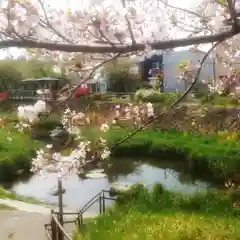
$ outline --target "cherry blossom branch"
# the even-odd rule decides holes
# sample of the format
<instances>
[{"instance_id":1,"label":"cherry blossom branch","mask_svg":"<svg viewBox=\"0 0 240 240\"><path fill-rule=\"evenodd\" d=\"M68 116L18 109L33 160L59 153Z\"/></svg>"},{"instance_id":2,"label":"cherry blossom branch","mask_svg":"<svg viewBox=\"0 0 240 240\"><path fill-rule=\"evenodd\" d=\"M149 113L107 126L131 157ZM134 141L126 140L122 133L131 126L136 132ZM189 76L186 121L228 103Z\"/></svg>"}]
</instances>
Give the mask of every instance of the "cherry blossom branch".
<instances>
[{"instance_id":1,"label":"cherry blossom branch","mask_svg":"<svg viewBox=\"0 0 240 240\"><path fill-rule=\"evenodd\" d=\"M234 28L238 29L239 27L237 17L237 15L235 7L235 2L234 2L231 0L227 0L228 8L229 8L229 12L231 17L232 22L233 26L232 24L233 28Z\"/></svg>"},{"instance_id":2,"label":"cherry blossom branch","mask_svg":"<svg viewBox=\"0 0 240 240\"><path fill-rule=\"evenodd\" d=\"M88 53L120 53L118 54L129 53L135 51L144 51L146 47L145 43L137 43L133 45L116 45L115 47L111 46L102 45L83 45L62 43L42 41L29 40L25 39L23 40L8 40L0 41L0 49L12 47L25 48L32 48L41 49L39 48L46 49L52 51L77 52ZM234 36L239 33L240 33L240 29L233 29L233 30L221 32L216 34L205 36L198 36L179 39L173 40L166 40L153 42L148 44L152 49L159 49L163 50L173 48L199 44L210 43L218 41L222 41L226 39Z\"/></svg>"},{"instance_id":3,"label":"cherry blossom branch","mask_svg":"<svg viewBox=\"0 0 240 240\"><path fill-rule=\"evenodd\" d=\"M57 36L61 38L68 43L73 44L73 42L67 38L62 34L55 28L54 27L50 22L48 18L46 10L44 6L44 4L42 0L38 0L39 3L43 11L44 16L46 21L46 23L45 23L47 27L51 29Z\"/></svg>"},{"instance_id":4,"label":"cherry blossom branch","mask_svg":"<svg viewBox=\"0 0 240 240\"><path fill-rule=\"evenodd\" d=\"M22 40L25 40L25 37L19 34L18 33L15 29L11 22L11 17L10 19L11 13L11 9L13 5L13 1L11 0L8 1L7 11L6 15L8 24L8 28L10 27L10 29L8 29L10 33L12 36L12 34L15 35L16 39L18 38Z\"/></svg>"},{"instance_id":5,"label":"cherry blossom branch","mask_svg":"<svg viewBox=\"0 0 240 240\"><path fill-rule=\"evenodd\" d=\"M127 15L126 13L125 18L127 25L131 40L132 40L132 43L133 45L136 44L136 40L135 40L132 28L130 21L127 16ZM126 1L125 0L121 0L123 7L126 8Z\"/></svg>"},{"instance_id":6,"label":"cherry blossom branch","mask_svg":"<svg viewBox=\"0 0 240 240\"><path fill-rule=\"evenodd\" d=\"M108 43L113 47L115 47L115 44L111 41L109 40L107 36L106 36L102 30L100 24L98 27L99 34L100 32L101 37L105 39L107 43Z\"/></svg>"},{"instance_id":7,"label":"cherry blossom branch","mask_svg":"<svg viewBox=\"0 0 240 240\"><path fill-rule=\"evenodd\" d=\"M165 0L158 0L161 2L166 6L171 8L174 9L184 12L188 13L189 14L196 16L195 17L201 18L203 17L199 14L190 10L184 8L180 8L172 5L167 2L169 1Z\"/></svg>"}]
</instances>

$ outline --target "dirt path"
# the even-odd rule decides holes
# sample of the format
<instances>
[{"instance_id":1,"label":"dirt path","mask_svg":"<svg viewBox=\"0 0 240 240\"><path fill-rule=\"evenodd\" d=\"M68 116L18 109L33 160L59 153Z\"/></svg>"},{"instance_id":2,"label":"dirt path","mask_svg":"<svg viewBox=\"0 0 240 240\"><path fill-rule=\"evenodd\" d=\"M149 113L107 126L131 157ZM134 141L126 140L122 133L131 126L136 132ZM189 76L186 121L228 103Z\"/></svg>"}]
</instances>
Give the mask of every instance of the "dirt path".
<instances>
[{"instance_id":1,"label":"dirt path","mask_svg":"<svg viewBox=\"0 0 240 240\"><path fill-rule=\"evenodd\" d=\"M10 199L0 199L0 204L4 204L14 208L17 210L0 210L0 240L46 240L48 239L45 232L44 228L44 224L49 223L50 221L50 215L51 207L47 206L32 204ZM75 228L74 224L70 223L65 225L64 228L70 235ZM84 217L94 217L93 214L88 214L86 213ZM70 215L67 220L76 218ZM63 210L67 212L73 212L69 210L65 209Z\"/></svg>"}]
</instances>

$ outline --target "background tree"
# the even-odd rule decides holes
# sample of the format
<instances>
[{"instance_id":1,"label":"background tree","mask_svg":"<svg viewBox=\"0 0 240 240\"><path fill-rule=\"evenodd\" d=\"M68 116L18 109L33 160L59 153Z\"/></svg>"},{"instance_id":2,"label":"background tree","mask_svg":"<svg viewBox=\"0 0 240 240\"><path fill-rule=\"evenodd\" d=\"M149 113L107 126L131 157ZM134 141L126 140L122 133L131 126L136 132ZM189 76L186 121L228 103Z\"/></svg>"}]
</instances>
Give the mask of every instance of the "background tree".
<instances>
[{"instance_id":1,"label":"background tree","mask_svg":"<svg viewBox=\"0 0 240 240\"><path fill-rule=\"evenodd\" d=\"M134 92L139 88L141 83L140 76L132 71L131 72L131 68L132 67L127 64L119 64L115 66L110 66L105 68L107 73L108 85L108 90L114 92Z\"/></svg>"}]
</instances>

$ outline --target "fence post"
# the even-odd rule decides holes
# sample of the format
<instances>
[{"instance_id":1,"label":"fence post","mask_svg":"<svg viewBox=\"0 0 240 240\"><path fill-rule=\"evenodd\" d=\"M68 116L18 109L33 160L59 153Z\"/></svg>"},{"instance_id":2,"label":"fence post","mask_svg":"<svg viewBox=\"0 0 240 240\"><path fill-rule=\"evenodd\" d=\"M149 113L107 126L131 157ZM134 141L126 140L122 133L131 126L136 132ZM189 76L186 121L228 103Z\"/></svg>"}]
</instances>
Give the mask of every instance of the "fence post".
<instances>
[{"instance_id":1,"label":"fence post","mask_svg":"<svg viewBox=\"0 0 240 240\"><path fill-rule=\"evenodd\" d=\"M52 216L53 212L53 210L51 210L51 236L52 240L58 240L57 237L57 231L55 230L57 230L55 221L54 220Z\"/></svg>"},{"instance_id":2,"label":"fence post","mask_svg":"<svg viewBox=\"0 0 240 240\"><path fill-rule=\"evenodd\" d=\"M103 203L102 208L103 213L105 213L105 195L103 191L103 198L102 205Z\"/></svg>"},{"instance_id":3,"label":"fence post","mask_svg":"<svg viewBox=\"0 0 240 240\"><path fill-rule=\"evenodd\" d=\"M59 210L58 219L61 226L63 227L63 195L62 180L60 179L58 179L58 190L59 194L58 198ZM63 240L64 237L62 232L58 226L58 240Z\"/></svg>"},{"instance_id":4,"label":"fence post","mask_svg":"<svg viewBox=\"0 0 240 240\"><path fill-rule=\"evenodd\" d=\"M102 213L102 201L101 192L99 195L99 211L101 215Z\"/></svg>"},{"instance_id":5,"label":"fence post","mask_svg":"<svg viewBox=\"0 0 240 240\"><path fill-rule=\"evenodd\" d=\"M80 214L82 213L78 214L77 220L78 228L79 230L81 226L81 220L82 214Z\"/></svg>"},{"instance_id":6,"label":"fence post","mask_svg":"<svg viewBox=\"0 0 240 240\"><path fill-rule=\"evenodd\" d=\"M57 228L57 240L64 240L64 236L63 233L58 225L56 226ZM61 214L57 213L57 218L61 226L62 226L60 220L60 215Z\"/></svg>"}]
</instances>

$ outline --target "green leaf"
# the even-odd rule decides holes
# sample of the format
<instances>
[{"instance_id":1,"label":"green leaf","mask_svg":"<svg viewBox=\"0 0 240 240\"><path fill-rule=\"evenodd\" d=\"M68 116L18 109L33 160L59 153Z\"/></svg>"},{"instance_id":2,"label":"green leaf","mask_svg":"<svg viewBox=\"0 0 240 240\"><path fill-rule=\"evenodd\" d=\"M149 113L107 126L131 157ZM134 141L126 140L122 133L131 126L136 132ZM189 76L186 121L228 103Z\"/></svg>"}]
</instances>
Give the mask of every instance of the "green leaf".
<instances>
[{"instance_id":1,"label":"green leaf","mask_svg":"<svg viewBox=\"0 0 240 240\"><path fill-rule=\"evenodd\" d=\"M216 0L216 4L217 3L223 6L227 6L227 1L225 0Z\"/></svg>"}]
</instances>

